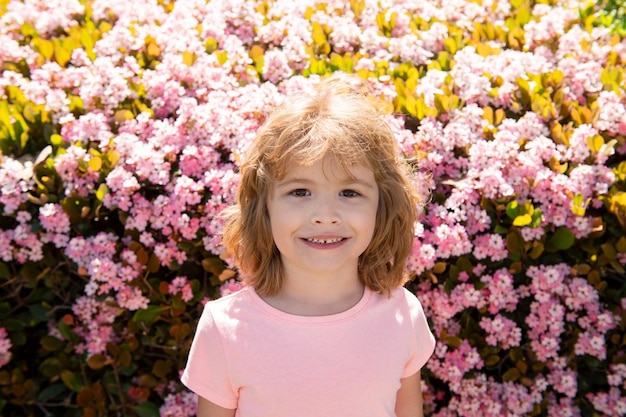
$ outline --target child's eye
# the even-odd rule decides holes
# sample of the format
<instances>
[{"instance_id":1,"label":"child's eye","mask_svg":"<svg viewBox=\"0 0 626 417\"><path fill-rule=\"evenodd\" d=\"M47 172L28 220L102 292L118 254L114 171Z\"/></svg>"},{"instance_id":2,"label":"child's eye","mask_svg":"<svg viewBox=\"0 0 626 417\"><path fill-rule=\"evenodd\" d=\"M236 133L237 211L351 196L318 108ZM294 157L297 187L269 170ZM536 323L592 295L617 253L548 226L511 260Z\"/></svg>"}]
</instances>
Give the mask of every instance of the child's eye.
<instances>
[{"instance_id":1,"label":"child's eye","mask_svg":"<svg viewBox=\"0 0 626 417\"><path fill-rule=\"evenodd\" d=\"M296 189L292 191L289 194L296 197L303 197L311 195L309 194L311 193L307 190L305 189Z\"/></svg>"},{"instance_id":2,"label":"child's eye","mask_svg":"<svg viewBox=\"0 0 626 417\"><path fill-rule=\"evenodd\" d=\"M361 196L359 195L361 194L356 191L348 189L349 190L342 190L340 193L341 196L351 198Z\"/></svg>"}]
</instances>

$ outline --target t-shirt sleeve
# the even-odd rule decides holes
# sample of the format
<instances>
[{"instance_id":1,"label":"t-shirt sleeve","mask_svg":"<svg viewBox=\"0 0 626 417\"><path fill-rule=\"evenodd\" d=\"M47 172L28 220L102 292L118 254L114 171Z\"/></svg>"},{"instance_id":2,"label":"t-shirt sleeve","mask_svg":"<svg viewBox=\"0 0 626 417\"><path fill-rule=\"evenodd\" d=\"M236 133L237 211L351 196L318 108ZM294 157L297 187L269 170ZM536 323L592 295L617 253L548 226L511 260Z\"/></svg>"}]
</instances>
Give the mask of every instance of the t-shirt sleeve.
<instances>
[{"instance_id":1,"label":"t-shirt sleeve","mask_svg":"<svg viewBox=\"0 0 626 417\"><path fill-rule=\"evenodd\" d=\"M404 369L403 378L409 377L419 371L424 365L433 353L435 345L435 338L431 331L421 304L416 296L405 290L413 329L413 339L412 354Z\"/></svg>"},{"instance_id":2,"label":"t-shirt sleeve","mask_svg":"<svg viewBox=\"0 0 626 417\"><path fill-rule=\"evenodd\" d=\"M181 377L182 383L198 395L224 408L233 409L237 408L238 396L237 391L233 386L231 382L227 358L223 338L211 312L210 305L206 304L198 324L192 344L186 366Z\"/></svg>"}]
</instances>

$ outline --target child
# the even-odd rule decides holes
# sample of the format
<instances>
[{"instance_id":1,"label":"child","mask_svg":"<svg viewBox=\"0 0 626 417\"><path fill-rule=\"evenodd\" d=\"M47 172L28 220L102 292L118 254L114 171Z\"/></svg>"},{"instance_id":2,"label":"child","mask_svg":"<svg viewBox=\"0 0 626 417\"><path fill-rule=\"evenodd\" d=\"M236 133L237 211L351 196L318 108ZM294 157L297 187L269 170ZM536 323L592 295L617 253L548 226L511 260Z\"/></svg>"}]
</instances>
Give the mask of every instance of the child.
<instances>
[{"instance_id":1,"label":"child","mask_svg":"<svg viewBox=\"0 0 626 417\"><path fill-rule=\"evenodd\" d=\"M316 95L295 97L274 111L263 125L242 166L236 205L226 212L224 243L246 278L246 286L238 292L207 303L201 317L181 381L198 395L198 416L285 417L414 417L423 415L419 372L433 351L435 342L417 297L403 288L405 259L411 251L419 198L411 185L410 172L399 152L392 132L368 97L350 82L337 80L323 83Z\"/></svg>"}]
</instances>

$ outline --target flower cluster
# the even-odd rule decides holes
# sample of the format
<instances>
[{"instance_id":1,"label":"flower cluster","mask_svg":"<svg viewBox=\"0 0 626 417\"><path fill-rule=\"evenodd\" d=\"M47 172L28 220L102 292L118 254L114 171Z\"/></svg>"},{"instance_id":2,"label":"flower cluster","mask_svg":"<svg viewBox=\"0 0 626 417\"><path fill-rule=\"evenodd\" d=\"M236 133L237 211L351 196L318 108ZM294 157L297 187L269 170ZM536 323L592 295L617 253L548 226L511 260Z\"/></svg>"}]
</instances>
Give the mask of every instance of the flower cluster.
<instances>
[{"instance_id":1,"label":"flower cluster","mask_svg":"<svg viewBox=\"0 0 626 417\"><path fill-rule=\"evenodd\" d=\"M7 337L8 335L7 331L3 328L0 328L0 368L10 362L12 356L10 350L12 346L11 340Z\"/></svg>"},{"instance_id":2,"label":"flower cluster","mask_svg":"<svg viewBox=\"0 0 626 417\"><path fill-rule=\"evenodd\" d=\"M626 41L599 7L574 0L545 2L408 0L295 1L189 0L145 2L136 8L121 0L9 0L0 10L0 58L4 64L0 82L0 366L12 373L11 386L0 385L8 405L0 404L0 414L33 414L73 397L86 414L115 410L120 415L193 416L195 398L177 382L203 302L241 289L241 280L222 246L220 212L233 202L239 180L238 167L252 139L272 108L294 93L313 90L322 78L336 72L353 73L367 81L373 95L386 102L386 118L404 156L416 165L415 182L426 201L406 270L430 320L439 345L422 373L426 413L433 416L501 415L624 415L626 408L623 323L626 300L623 269L626 258L626 92L623 85Z\"/></svg>"}]
</instances>

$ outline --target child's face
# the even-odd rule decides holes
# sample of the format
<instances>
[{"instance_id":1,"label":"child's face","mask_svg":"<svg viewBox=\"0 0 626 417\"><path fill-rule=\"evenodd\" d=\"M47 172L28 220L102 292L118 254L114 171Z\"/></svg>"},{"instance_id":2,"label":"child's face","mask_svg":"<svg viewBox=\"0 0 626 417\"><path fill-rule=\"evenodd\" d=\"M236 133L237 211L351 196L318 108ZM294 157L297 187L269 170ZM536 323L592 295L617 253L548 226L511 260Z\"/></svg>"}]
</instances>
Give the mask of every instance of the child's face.
<instances>
[{"instance_id":1,"label":"child's face","mask_svg":"<svg viewBox=\"0 0 626 417\"><path fill-rule=\"evenodd\" d=\"M332 158L327 158L309 167L293 164L288 166L284 178L274 183L267 204L274 241L280 252L287 280L290 273L317 274L357 274L359 256L365 251L373 236L379 199L379 190L372 170L364 165L355 165L350 170L354 178L350 178Z\"/></svg>"}]
</instances>

